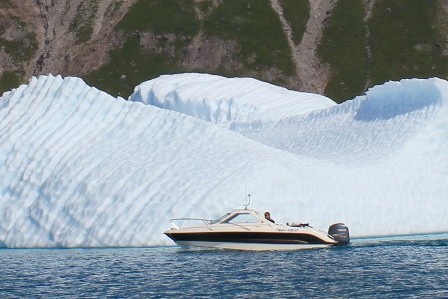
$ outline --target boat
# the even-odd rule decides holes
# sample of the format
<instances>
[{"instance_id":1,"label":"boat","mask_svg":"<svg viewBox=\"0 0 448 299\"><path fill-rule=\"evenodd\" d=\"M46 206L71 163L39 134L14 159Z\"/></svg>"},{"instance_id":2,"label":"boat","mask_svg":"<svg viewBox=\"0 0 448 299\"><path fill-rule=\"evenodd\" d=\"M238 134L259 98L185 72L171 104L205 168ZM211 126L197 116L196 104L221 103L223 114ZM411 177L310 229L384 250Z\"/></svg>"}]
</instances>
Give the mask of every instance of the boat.
<instances>
[{"instance_id":1,"label":"boat","mask_svg":"<svg viewBox=\"0 0 448 299\"><path fill-rule=\"evenodd\" d=\"M265 250L293 250L319 248L341 245L346 245L350 243L349 229L344 223L335 223L329 227L328 233L314 228L307 223L298 223L276 224L267 219L256 211L245 206L245 208L234 210L214 220L198 218L176 218L170 219L171 227L163 233L170 238L177 244L185 249L206 248L260 251ZM201 224L187 227L180 227L175 223L179 221L199 221Z\"/></svg>"}]
</instances>

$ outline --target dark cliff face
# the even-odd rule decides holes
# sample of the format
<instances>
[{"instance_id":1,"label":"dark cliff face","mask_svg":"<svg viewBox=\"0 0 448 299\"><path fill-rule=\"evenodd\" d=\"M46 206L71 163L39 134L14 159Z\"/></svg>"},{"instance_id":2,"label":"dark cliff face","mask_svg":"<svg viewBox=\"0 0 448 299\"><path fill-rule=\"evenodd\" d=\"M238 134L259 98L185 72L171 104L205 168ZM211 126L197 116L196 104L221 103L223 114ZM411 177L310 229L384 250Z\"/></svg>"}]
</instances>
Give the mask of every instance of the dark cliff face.
<instances>
[{"instance_id":1,"label":"dark cliff face","mask_svg":"<svg viewBox=\"0 0 448 299\"><path fill-rule=\"evenodd\" d=\"M115 47L119 36L114 32L115 27L135 1L97 0L63 0L59 1L47 0L24 1L20 0L1 0L0 5L0 46L5 50L0 53L0 91L7 90L27 81L31 76L50 73L63 75L82 76L106 63L109 49Z\"/></svg>"},{"instance_id":2,"label":"dark cliff face","mask_svg":"<svg viewBox=\"0 0 448 299\"><path fill-rule=\"evenodd\" d=\"M448 5L445 1L397 0L392 2L384 0L323 0L319 1L297 0L237 0L233 1L209 0L66 0L59 1L45 0L28 1L16 0L3 0L0 5L0 92L6 91L28 81L30 76L49 73L82 77L89 83L114 95L128 96L136 84L163 74L186 72L204 72L229 76L249 76L293 89L324 94L340 102L362 93L371 86L406 77L448 77Z\"/></svg>"}]
</instances>

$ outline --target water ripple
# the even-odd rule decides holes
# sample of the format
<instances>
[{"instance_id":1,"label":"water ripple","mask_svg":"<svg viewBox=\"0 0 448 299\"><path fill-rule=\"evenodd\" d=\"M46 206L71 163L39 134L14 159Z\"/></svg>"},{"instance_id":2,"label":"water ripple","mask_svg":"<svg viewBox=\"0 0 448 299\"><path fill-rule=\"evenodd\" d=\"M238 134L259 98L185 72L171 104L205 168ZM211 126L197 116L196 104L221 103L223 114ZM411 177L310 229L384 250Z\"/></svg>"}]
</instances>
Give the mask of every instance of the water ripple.
<instances>
[{"instance_id":1,"label":"water ripple","mask_svg":"<svg viewBox=\"0 0 448 299\"><path fill-rule=\"evenodd\" d=\"M388 241L356 240L352 246L337 248L291 252L251 252L210 250L196 251L182 251L175 247L120 249L23 250L0 249L0 298L37 297L76 297L137 298L198 297L241 298L294 297L310 298L317 297L333 298L382 297L404 298L415 297L441 298L448 297L448 278L447 239L434 240Z\"/></svg>"}]
</instances>

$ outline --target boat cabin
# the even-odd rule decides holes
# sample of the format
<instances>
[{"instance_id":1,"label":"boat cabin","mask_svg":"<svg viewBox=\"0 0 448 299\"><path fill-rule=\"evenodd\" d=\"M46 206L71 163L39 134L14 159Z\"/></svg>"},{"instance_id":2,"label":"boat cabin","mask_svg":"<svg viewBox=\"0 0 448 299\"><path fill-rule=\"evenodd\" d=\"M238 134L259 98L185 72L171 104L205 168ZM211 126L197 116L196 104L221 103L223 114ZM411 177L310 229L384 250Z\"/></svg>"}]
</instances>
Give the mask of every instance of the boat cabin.
<instances>
[{"instance_id":1,"label":"boat cabin","mask_svg":"<svg viewBox=\"0 0 448 299\"><path fill-rule=\"evenodd\" d=\"M228 223L232 224L251 223L257 223L274 224L265 218L256 211L251 209L239 209L228 213L211 222L211 224L224 224Z\"/></svg>"}]
</instances>

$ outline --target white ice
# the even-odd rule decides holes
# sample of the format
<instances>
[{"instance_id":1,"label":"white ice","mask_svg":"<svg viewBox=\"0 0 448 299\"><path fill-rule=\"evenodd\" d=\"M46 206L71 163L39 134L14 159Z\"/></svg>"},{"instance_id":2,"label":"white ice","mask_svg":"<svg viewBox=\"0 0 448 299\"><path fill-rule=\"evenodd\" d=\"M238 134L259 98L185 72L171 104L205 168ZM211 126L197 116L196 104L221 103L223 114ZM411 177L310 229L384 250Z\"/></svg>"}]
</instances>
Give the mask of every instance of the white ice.
<instances>
[{"instance_id":1,"label":"white ice","mask_svg":"<svg viewBox=\"0 0 448 299\"><path fill-rule=\"evenodd\" d=\"M56 247L145 246L174 244L163 234L171 217L196 217L213 218L243 204L245 188L252 194L252 207L261 211L268 210L277 222L297 221L308 222L324 230L333 222L346 222L353 236L376 236L444 232L448 230L448 82L440 79L409 79L374 87L364 95L339 105L322 96L291 91L249 78L226 78L204 74L181 74L160 77L138 85L127 102L86 85L81 79L41 76L0 97L0 245L10 247Z\"/></svg>"}]
</instances>

